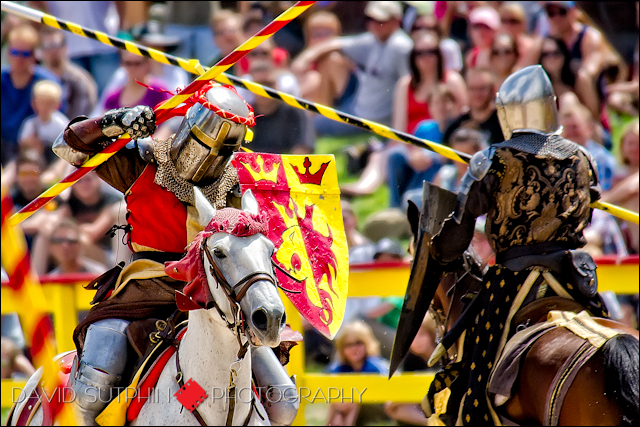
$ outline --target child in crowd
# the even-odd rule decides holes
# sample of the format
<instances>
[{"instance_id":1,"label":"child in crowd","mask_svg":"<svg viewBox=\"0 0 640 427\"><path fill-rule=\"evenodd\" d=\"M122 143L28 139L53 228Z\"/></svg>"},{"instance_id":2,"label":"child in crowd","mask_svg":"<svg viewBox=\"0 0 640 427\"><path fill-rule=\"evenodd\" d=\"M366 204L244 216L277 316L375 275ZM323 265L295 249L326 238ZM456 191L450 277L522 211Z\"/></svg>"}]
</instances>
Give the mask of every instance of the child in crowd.
<instances>
[{"instance_id":1,"label":"child in crowd","mask_svg":"<svg viewBox=\"0 0 640 427\"><path fill-rule=\"evenodd\" d=\"M63 94L61 86L56 82L48 80L42 80L35 84L32 96L32 107L36 114L26 119L22 125L19 135L19 144L21 149L32 149L43 155L48 165L54 162L57 158L51 148L55 140L58 136L67 126L69 119L62 113L58 109L60 108Z\"/></svg>"}]
</instances>

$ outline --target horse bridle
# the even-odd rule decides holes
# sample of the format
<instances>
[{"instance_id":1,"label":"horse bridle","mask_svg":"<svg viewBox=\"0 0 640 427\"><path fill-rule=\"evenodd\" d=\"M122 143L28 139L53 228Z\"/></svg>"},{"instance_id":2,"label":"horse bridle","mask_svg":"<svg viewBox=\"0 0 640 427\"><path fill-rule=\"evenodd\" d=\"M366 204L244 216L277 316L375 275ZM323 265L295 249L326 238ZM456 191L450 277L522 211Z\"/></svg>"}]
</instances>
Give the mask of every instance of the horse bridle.
<instances>
[{"instance_id":1,"label":"horse bridle","mask_svg":"<svg viewBox=\"0 0 640 427\"><path fill-rule=\"evenodd\" d=\"M243 344L241 338L246 329L246 321L240 306L240 302L247 292L251 285L259 281L267 281L278 287L277 281L273 275L266 272L254 272L241 279L234 285L230 285L220 270L207 247L207 237L201 243L200 251L205 253L210 265L209 270L212 276L221 287L230 304L233 319L231 323L216 301L212 298L213 306L229 329L233 331L238 342L239 348L237 355L237 360L230 365L230 377L228 389L229 405L226 422L227 426L232 426L236 400L236 386L237 370L231 367L235 364L240 363L248 351L250 340ZM183 376L179 361L178 352L176 352L176 366L177 372L176 379L179 385L183 386ZM252 413L255 408L254 396L252 396L251 408L243 424L248 425ZM193 413L200 425L206 425L205 421L195 408Z\"/></svg>"},{"instance_id":2,"label":"horse bridle","mask_svg":"<svg viewBox=\"0 0 640 427\"><path fill-rule=\"evenodd\" d=\"M249 341L245 344L241 344L241 334L245 332L246 328L246 322L240 306L240 302L247 292L250 286L259 281L268 281L277 287L277 281L273 275L266 272L254 272L241 279L234 285L230 285L215 262L206 244L208 239L204 239L200 250L205 253L210 265L209 270L212 276L221 287L230 304L233 320L231 323L218 304L214 302L214 306L223 320L224 320L228 328L234 331L240 347L238 354L238 361L243 358L249 345ZM235 291L239 288L239 291Z\"/></svg>"}]
</instances>

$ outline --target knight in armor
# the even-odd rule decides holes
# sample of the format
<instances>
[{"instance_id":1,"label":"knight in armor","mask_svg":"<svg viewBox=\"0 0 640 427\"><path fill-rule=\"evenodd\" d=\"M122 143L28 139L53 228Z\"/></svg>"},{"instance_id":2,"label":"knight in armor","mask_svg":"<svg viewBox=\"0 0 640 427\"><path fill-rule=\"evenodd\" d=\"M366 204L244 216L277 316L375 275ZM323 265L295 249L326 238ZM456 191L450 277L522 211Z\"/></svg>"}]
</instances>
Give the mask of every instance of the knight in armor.
<instances>
[{"instance_id":1,"label":"knight in armor","mask_svg":"<svg viewBox=\"0 0 640 427\"><path fill-rule=\"evenodd\" d=\"M123 269L121 265L104 274L95 284L96 292L95 304L73 333L79 357L72 385L76 394L76 411L84 425L95 425L95 418L117 394L112 388L124 385L135 358L144 355L151 324L168 318L176 312L175 291L181 291L186 283L168 277L164 272L164 262L180 260L187 246L199 231L193 189L196 185L215 208L233 207L240 208L240 193L237 174L229 159L251 135L250 127L255 124L253 110L231 87L208 84L190 98L191 104L175 134L165 141L150 139L157 125L154 111L145 106L111 110L97 118L78 117L73 119L54 144L56 154L74 165L81 165L86 158L101 151L122 134L128 133L134 141L133 147L122 149L95 169L99 177L124 194L127 207L127 242L133 253L132 262ZM274 405L266 410L271 417L292 422L296 412L293 407L281 408ZM279 370L286 376L281 364L260 367L260 372ZM270 363L278 358L253 356L254 363Z\"/></svg>"},{"instance_id":2,"label":"knight in armor","mask_svg":"<svg viewBox=\"0 0 640 427\"><path fill-rule=\"evenodd\" d=\"M432 242L431 255L443 265L460 258L471 242L477 217L486 214L486 233L496 255L496 262L484 277L484 285L476 297L478 303L471 304L460 320L465 331L462 355L456 362L449 362L436 376L427 395L432 416L436 406L446 406L446 413L439 415L439 422L449 425L460 423L467 425L500 423L487 395L487 381L492 368L503 348L507 338L515 332L509 323L509 314L540 298L551 296L559 296L575 300L593 315L607 317L606 309L597 292L595 263L586 252L577 250L587 244L582 232L591 220L590 203L599 199L600 193L595 165L590 154L579 145L561 137L555 96L550 81L541 66L535 65L516 72L506 79L498 91L496 102L498 115L505 141L475 154L461 183L455 211L451 213ZM447 387L451 395L441 393Z\"/></svg>"}]
</instances>

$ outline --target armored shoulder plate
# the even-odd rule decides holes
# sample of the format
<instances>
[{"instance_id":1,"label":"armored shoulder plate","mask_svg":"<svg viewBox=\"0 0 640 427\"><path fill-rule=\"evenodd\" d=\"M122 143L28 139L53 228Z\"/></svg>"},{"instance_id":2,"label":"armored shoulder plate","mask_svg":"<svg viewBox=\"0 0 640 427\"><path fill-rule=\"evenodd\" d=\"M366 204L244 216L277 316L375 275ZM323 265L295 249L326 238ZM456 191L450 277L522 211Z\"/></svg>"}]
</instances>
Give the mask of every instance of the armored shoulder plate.
<instances>
[{"instance_id":1,"label":"armored shoulder plate","mask_svg":"<svg viewBox=\"0 0 640 427\"><path fill-rule=\"evenodd\" d=\"M456 209L453 217L456 222L460 224L464 211L470 188L474 182L482 180L486 175L492 164L496 149L492 146L473 155L470 161L468 169L464 176L462 178L458 192Z\"/></svg>"},{"instance_id":2,"label":"armored shoulder plate","mask_svg":"<svg viewBox=\"0 0 640 427\"><path fill-rule=\"evenodd\" d=\"M590 173L591 179L591 185L594 186L599 185L599 179L597 171L597 163L595 159L591 153L585 148L579 145L579 150L583 153L589 162Z\"/></svg>"}]
</instances>

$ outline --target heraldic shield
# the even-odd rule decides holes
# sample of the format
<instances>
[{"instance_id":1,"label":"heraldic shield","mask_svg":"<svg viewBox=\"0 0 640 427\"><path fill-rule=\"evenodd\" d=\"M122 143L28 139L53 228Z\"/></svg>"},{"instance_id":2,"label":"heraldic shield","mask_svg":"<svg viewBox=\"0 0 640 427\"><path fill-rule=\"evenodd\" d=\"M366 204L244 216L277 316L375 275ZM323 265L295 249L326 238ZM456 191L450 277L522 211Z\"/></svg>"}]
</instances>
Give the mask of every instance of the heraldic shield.
<instances>
[{"instance_id":1,"label":"heraldic shield","mask_svg":"<svg viewBox=\"0 0 640 427\"><path fill-rule=\"evenodd\" d=\"M406 355L424 319L444 271L441 265L429 255L432 239L440 230L444 221L455 209L457 198L456 194L425 181L423 187L422 207L419 219L413 263L398 325L403 327L397 329L391 354L389 378L393 375Z\"/></svg>"},{"instance_id":2,"label":"heraldic shield","mask_svg":"<svg viewBox=\"0 0 640 427\"><path fill-rule=\"evenodd\" d=\"M343 319L347 293L349 267L348 262L348 250L340 204L340 194L334 157L330 155L283 155L259 153L235 153L233 163L237 171L242 192L251 189L262 212L268 217L269 231L268 237L275 245L273 260L279 285L295 307L317 330L332 339L340 327Z\"/></svg>"}]
</instances>

